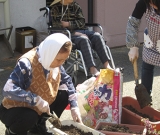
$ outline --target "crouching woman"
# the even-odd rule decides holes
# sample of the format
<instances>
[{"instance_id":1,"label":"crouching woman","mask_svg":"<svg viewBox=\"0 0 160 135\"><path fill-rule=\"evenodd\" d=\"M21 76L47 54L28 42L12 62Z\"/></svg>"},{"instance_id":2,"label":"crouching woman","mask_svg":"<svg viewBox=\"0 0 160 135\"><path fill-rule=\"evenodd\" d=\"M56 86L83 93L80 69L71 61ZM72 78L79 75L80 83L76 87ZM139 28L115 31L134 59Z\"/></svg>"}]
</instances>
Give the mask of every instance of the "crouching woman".
<instances>
[{"instance_id":1,"label":"crouching woman","mask_svg":"<svg viewBox=\"0 0 160 135\"><path fill-rule=\"evenodd\" d=\"M66 107L70 102L71 109L71 113L74 120L82 123L80 113L78 108L77 101L76 92L72 82L71 77L67 75L63 67L61 66L68 57L71 51L72 44L69 38L63 34L57 33L49 36L38 46L23 55L19 58L15 67L13 71L10 75L3 89L3 97L2 103L0 107L0 120L5 124L6 128L5 135L27 135L28 132L32 133L36 133L41 135L51 135L51 133L48 133L45 124L46 118L54 111L59 118Z\"/></svg>"}]
</instances>

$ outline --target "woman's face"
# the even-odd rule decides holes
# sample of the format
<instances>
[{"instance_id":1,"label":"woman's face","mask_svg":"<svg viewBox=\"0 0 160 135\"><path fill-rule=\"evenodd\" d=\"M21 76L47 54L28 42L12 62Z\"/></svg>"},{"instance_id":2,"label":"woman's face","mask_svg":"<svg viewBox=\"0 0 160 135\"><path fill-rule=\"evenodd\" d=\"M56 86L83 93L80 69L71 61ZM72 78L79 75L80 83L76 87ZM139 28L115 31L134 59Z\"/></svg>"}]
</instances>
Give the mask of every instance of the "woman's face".
<instances>
[{"instance_id":1,"label":"woman's face","mask_svg":"<svg viewBox=\"0 0 160 135\"><path fill-rule=\"evenodd\" d=\"M70 52L65 52L67 53L58 53L53 62L51 63L50 68L53 68L61 66L69 56L70 54Z\"/></svg>"}]
</instances>

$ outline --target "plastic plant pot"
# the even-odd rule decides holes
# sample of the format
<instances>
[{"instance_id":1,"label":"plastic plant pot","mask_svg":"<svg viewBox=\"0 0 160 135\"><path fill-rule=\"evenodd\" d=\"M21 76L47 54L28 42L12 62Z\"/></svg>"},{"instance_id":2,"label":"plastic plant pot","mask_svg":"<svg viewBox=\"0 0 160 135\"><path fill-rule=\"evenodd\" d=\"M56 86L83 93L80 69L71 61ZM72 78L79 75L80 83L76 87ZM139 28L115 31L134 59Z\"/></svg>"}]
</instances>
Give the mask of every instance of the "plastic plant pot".
<instances>
[{"instance_id":1,"label":"plastic plant pot","mask_svg":"<svg viewBox=\"0 0 160 135\"><path fill-rule=\"evenodd\" d=\"M121 123L126 124L141 125L145 125L147 129L147 134L152 135L160 135L160 112L149 106L144 107L146 108L141 109L139 105L137 100L131 97L123 97L122 100L122 107L123 105L122 112ZM136 110L142 114L148 115L150 117L154 119L154 121L150 121L148 118L144 118L138 114L135 113L124 107L125 106L127 105L130 105Z\"/></svg>"},{"instance_id":2,"label":"plastic plant pot","mask_svg":"<svg viewBox=\"0 0 160 135\"><path fill-rule=\"evenodd\" d=\"M146 130L145 126L139 125L122 124L118 124L118 125L116 124L103 122L99 122L101 123L98 123L95 129L98 131L99 131L107 135L146 135L147 129ZM119 131L118 133L118 129L117 127L117 131L114 131L110 130L112 131L107 131L107 128L106 129L105 131L105 127L107 127L107 126L111 126L112 128L112 125L115 129L115 126L128 128L130 132L121 132Z\"/></svg>"}]
</instances>

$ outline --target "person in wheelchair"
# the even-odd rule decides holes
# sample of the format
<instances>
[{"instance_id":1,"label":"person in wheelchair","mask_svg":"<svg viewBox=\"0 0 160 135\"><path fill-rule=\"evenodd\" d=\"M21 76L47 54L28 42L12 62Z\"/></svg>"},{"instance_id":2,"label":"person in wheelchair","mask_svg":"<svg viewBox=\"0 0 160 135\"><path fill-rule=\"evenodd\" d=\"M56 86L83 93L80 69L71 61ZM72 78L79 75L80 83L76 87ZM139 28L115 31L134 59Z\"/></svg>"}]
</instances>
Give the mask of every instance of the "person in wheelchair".
<instances>
[{"instance_id":1,"label":"person in wheelchair","mask_svg":"<svg viewBox=\"0 0 160 135\"><path fill-rule=\"evenodd\" d=\"M94 61L93 55L92 53L92 49L94 49L97 53L100 59L104 66L104 68L111 68L109 64L109 60L110 60L107 55L107 51L104 39L103 38L100 33L92 31L89 31L85 25L85 18L84 18L82 10L79 4L73 0L54 0L51 4L51 19L52 27L59 28L67 28L71 33L71 39L74 44L76 49L81 50L85 63L90 72L93 76L98 76L99 74L99 72Z\"/></svg>"}]
</instances>

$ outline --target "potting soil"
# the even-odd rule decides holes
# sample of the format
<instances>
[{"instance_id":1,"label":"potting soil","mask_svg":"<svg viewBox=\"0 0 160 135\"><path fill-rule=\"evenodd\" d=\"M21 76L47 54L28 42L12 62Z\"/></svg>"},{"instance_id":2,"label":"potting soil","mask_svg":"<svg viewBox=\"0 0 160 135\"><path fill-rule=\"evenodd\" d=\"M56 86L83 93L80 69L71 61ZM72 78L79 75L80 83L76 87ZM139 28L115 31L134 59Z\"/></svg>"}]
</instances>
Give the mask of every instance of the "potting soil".
<instances>
[{"instance_id":1,"label":"potting soil","mask_svg":"<svg viewBox=\"0 0 160 135\"><path fill-rule=\"evenodd\" d=\"M131 106L133 105L124 105L126 106L122 106L129 110L133 112L134 113L135 113L144 118L148 118L150 121L154 122L158 121L156 120L152 117L146 114L142 113L138 111L133 107Z\"/></svg>"},{"instance_id":2,"label":"potting soil","mask_svg":"<svg viewBox=\"0 0 160 135\"><path fill-rule=\"evenodd\" d=\"M86 132L82 131L76 127L72 125L69 126L67 125L64 126L64 125L59 129L61 130L69 135L94 135L90 132L84 133Z\"/></svg>"},{"instance_id":3,"label":"potting soil","mask_svg":"<svg viewBox=\"0 0 160 135\"><path fill-rule=\"evenodd\" d=\"M129 129L129 127L125 126L121 126L117 124L113 125L105 125L101 126L98 130L108 131L115 132L128 133L138 134L142 134L142 132L134 132Z\"/></svg>"}]
</instances>

